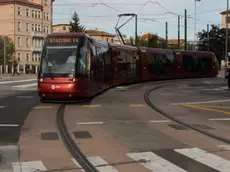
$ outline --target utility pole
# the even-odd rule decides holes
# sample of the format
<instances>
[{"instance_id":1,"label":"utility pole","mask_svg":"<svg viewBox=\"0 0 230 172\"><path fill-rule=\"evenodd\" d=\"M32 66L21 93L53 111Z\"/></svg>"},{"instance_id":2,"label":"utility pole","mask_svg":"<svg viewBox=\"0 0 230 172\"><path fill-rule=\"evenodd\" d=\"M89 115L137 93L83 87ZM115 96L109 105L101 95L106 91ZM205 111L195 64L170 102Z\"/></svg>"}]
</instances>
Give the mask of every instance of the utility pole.
<instances>
[{"instance_id":1,"label":"utility pole","mask_svg":"<svg viewBox=\"0 0 230 172\"><path fill-rule=\"evenodd\" d=\"M6 42L6 37L4 35L4 73L6 73L6 45L7 47Z\"/></svg>"},{"instance_id":2,"label":"utility pole","mask_svg":"<svg viewBox=\"0 0 230 172\"><path fill-rule=\"evenodd\" d=\"M180 15L178 15L178 49L180 49Z\"/></svg>"},{"instance_id":3,"label":"utility pole","mask_svg":"<svg viewBox=\"0 0 230 172\"><path fill-rule=\"evenodd\" d=\"M166 38L166 48L168 48L168 23L167 21L165 26L166 28L165 32L166 36L165 34Z\"/></svg>"},{"instance_id":4,"label":"utility pole","mask_svg":"<svg viewBox=\"0 0 230 172\"><path fill-rule=\"evenodd\" d=\"M208 51L210 50L210 37L209 28L209 24L207 24L207 35L208 39L207 43Z\"/></svg>"},{"instance_id":5,"label":"utility pole","mask_svg":"<svg viewBox=\"0 0 230 172\"><path fill-rule=\"evenodd\" d=\"M185 33L184 31L185 37L184 35L185 39L184 44L185 44L184 46L184 50L187 50L187 11L185 8L185 21L184 19L185 27Z\"/></svg>"},{"instance_id":6,"label":"utility pole","mask_svg":"<svg viewBox=\"0 0 230 172\"><path fill-rule=\"evenodd\" d=\"M138 40L137 36L138 38L137 31L137 15L135 13L135 45L137 46L138 41L137 38Z\"/></svg>"},{"instance_id":7,"label":"utility pole","mask_svg":"<svg viewBox=\"0 0 230 172\"><path fill-rule=\"evenodd\" d=\"M226 36L225 40L226 38L225 42L226 40L225 45L225 77L227 75L227 71L228 59L228 12L229 8L228 10L229 6L229 0L227 0L227 4L226 19Z\"/></svg>"}]
</instances>

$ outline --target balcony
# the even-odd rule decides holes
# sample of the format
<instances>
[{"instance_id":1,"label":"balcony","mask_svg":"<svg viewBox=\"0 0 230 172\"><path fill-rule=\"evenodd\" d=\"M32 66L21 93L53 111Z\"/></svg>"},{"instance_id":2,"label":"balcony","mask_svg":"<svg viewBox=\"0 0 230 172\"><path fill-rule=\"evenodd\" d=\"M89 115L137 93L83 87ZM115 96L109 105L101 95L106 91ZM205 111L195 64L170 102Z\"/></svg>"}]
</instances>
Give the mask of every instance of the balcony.
<instances>
[{"instance_id":1,"label":"balcony","mask_svg":"<svg viewBox=\"0 0 230 172\"><path fill-rule=\"evenodd\" d=\"M42 51L42 47L32 47L31 50L33 52L41 52Z\"/></svg>"},{"instance_id":2,"label":"balcony","mask_svg":"<svg viewBox=\"0 0 230 172\"><path fill-rule=\"evenodd\" d=\"M31 33L32 37L43 38L48 34L45 33L36 31L32 31Z\"/></svg>"}]
</instances>

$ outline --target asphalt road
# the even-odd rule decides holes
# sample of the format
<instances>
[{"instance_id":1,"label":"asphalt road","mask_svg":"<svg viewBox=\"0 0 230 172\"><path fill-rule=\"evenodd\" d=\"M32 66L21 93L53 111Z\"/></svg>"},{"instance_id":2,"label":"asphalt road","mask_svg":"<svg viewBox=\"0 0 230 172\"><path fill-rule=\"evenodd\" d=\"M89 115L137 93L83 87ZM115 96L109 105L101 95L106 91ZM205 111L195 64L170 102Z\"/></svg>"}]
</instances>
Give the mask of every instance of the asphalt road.
<instances>
[{"instance_id":1,"label":"asphalt road","mask_svg":"<svg viewBox=\"0 0 230 172\"><path fill-rule=\"evenodd\" d=\"M65 109L65 121L68 126L68 129L75 142L91 163L95 166L100 165L105 165L97 168L100 172L104 171L125 172L165 171L180 172L193 172L197 171L208 172L228 172L230 164L230 146L222 142L213 139L198 133L192 130L184 128L156 112L152 108L148 107L144 100L144 93L148 90L156 86L156 82L141 84L132 86L116 88L108 91L86 104L78 105L67 105ZM0 148L0 160L2 155L8 155L8 161L0 161L0 169L9 170L6 172L18 172L19 163L15 163L12 167L12 162L16 162L20 159L22 169L28 168L29 171L33 168L44 170L67 170L70 168L76 168L70 171L81 171L76 169L79 165L72 157L63 144L62 140L57 130L56 119L56 115L59 105L57 104L44 104L39 102L36 91L35 81L32 76L31 78L17 78L18 81L12 83L9 78L0 80L0 92L6 89L0 98L0 143L5 146ZM150 94L150 100L161 109L186 122L198 125L203 128L209 126L204 129L224 137L228 137L230 120L220 121L213 121L209 119L223 118L228 118L228 113L227 106L230 110L230 100L228 101L230 94L226 86L226 81L218 78L211 78L207 79L199 79L187 81L181 81L155 91ZM214 111L211 107L201 108L205 105L210 106L218 106L222 111ZM9 144L15 144L17 147L4 147ZM8 92L14 93L10 97ZM195 105L193 106L183 106L185 105ZM7 124L12 126L3 126ZM227 108L223 110L223 106ZM12 159L12 151L14 155Z\"/></svg>"}]
</instances>

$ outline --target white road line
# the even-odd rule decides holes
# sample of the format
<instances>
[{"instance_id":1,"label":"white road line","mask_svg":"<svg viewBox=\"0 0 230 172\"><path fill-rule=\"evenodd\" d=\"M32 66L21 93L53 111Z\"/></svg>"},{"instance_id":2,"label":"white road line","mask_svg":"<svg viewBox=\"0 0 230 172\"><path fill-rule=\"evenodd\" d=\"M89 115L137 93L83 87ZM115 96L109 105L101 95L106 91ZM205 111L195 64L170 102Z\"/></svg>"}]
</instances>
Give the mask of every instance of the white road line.
<instances>
[{"instance_id":1,"label":"white road line","mask_svg":"<svg viewBox=\"0 0 230 172\"><path fill-rule=\"evenodd\" d=\"M33 84L29 84L19 85L13 86L11 87L18 88L25 88L37 86L37 83L31 83Z\"/></svg>"},{"instance_id":2,"label":"white road line","mask_svg":"<svg viewBox=\"0 0 230 172\"><path fill-rule=\"evenodd\" d=\"M5 108L5 106L0 106L0 109Z\"/></svg>"},{"instance_id":3,"label":"white road line","mask_svg":"<svg viewBox=\"0 0 230 172\"><path fill-rule=\"evenodd\" d=\"M24 172L39 171L47 171L47 170L43 163L41 162L43 161L33 161L29 162L20 162L22 163L17 162L13 162L12 164L14 172Z\"/></svg>"},{"instance_id":4,"label":"white road line","mask_svg":"<svg viewBox=\"0 0 230 172\"><path fill-rule=\"evenodd\" d=\"M168 123L172 121L169 120L152 120L148 122L152 123Z\"/></svg>"},{"instance_id":5,"label":"white road line","mask_svg":"<svg viewBox=\"0 0 230 172\"><path fill-rule=\"evenodd\" d=\"M230 144L228 145L218 145L218 147L223 148L225 150L230 151Z\"/></svg>"},{"instance_id":6,"label":"white road line","mask_svg":"<svg viewBox=\"0 0 230 172\"><path fill-rule=\"evenodd\" d=\"M173 172L188 172L183 169L175 165L168 161L157 155L152 152L145 152L141 153L131 153L125 154L129 157L136 161L145 160L148 162L141 164L147 168L152 171L160 172L164 172L168 171Z\"/></svg>"},{"instance_id":7,"label":"white road line","mask_svg":"<svg viewBox=\"0 0 230 172\"><path fill-rule=\"evenodd\" d=\"M35 81L38 79L28 79L26 80L21 80L7 81L2 81L1 80L0 85L4 84L15 83L26 82Z\"/></svg>"},{"instance_id":8,"label":"white road line","mask_svg":"<svg viewBox=\"0 0 230 172\"><path fill-rule=\"evenodd\" d=\"M100 166L100 167L96 167L96 169L100 172L118 172L116 169L109 165L108 164L107 162L98 156L94 156L96 157L89 157L87 158L92 165L95 166ZM106 166L101 166L99 165L104 165Z\"/></svg>"},{"instance_id":9,"label":"white road line","mask_svg":"<svg viewBox=\"0 0 230 172\"><path fill-rule=\"evenodd\" d=\"M230 121L230 118L210 118L212 119L208 119L211 121Z\"/></svg>"},{"instance_id":10,"label":"white road line","mask_svg":"<svg viewBox=\"0 0 230 172\"><path fill-rule=\"evenodd\" d=\"M82 125L92 125L99 124L103 124L103 122L77 122L77 124Z\"/></svg>"},{"instance_id":11,"label":"white road line","mask_svg":"<svg viewBox=\"0 0 230 172\"><path fill-rule=\"evenodd\" d=\"M34 96L17 96L17 98L34 98Z\"/></svg>"},{"instance_id":12,"label":"white road line","mask_svg":"<svg viewBox=\"0 0 230 172\"><path fill-rule=\"evenodd\" d=\"M225 102L230 102L230 99L226 99L224 100L217 100L209 101L195 102L191 102L177 103L172 103L172 105L177 105L190 104L205 104L212 103Z\"/></svg>"},{"instance_id":13,"label":"white road line","mask_svg":"<svg viewBox=\"0 0 230 172\"><path fill-rule=\"evenodd\" d=\"M16 124L0 124L0 127L18 127L20 125Z\"/></svg>"},{"instance_id":14,"label":"white road line","mask_svg":"<svg viewBox=\"0 0 230 172\"><path fill-rule=\"evenodd\" d=\"M218 170L222 172L229 172L230 166L230 161L224 159L216 155L209 153L206 152L198 148L189 148L187 149L175 149L175 151L188 157L193 159L210 167L216 170Z\"/></svg>"},{"instance_id":15,"label":"white road line","mask_svg":"<svg viewBox=\"0 0 230 172\"><path fill-rule=\"evenodd\" d=\"M81 169L82 172L85 172L85 170L81 168L83 167L73 158L71 159L76 166Z\"/></svg>"}]
</instances>

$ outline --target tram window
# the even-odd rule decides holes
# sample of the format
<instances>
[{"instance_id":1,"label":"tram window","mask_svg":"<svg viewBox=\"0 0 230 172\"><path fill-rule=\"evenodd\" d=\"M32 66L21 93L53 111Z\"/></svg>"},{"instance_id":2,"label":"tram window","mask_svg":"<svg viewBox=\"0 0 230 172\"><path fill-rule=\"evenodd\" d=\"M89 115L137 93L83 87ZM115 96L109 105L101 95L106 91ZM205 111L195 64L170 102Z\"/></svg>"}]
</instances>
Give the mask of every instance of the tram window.
<instances>
[{"instance_id":1,"label":"tram window","mask_svg":"<svg viewBox=\"0 0 230 172\"><path fill-rule=\"evenodd\" d=\"M193 57L188 55L183 55L183 59L184 69L185 72L190 72L194 71L194 66Z\"/></svg>"}]
</instances>

